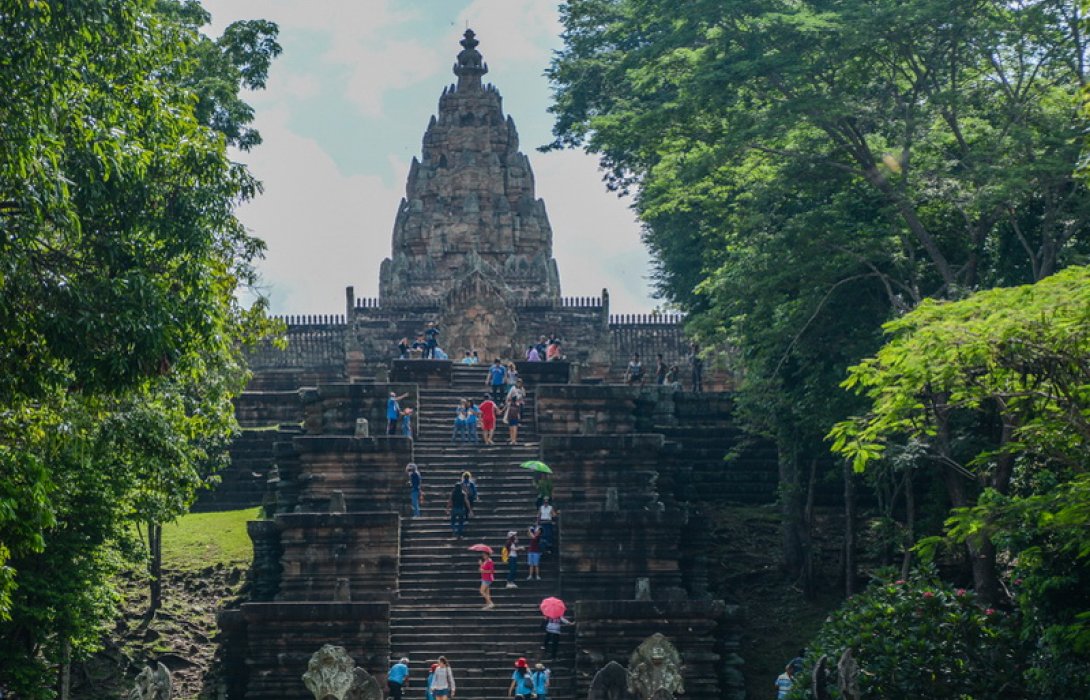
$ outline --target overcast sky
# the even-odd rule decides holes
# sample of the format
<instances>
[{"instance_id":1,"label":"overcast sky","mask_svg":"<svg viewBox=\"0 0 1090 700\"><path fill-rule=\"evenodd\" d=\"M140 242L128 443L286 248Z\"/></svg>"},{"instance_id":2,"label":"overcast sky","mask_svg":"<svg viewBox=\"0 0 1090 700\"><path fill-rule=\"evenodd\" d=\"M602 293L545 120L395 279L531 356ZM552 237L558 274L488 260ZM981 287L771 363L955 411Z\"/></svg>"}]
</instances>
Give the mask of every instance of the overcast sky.
<instances>
[{"instance_id":1,"label":"overcast sky","mask_svg":"<svg viewBox=\"0 0 1090 700\"><path fill-rule=\"evenodd\" d=\"M534 150L551 139L550 88L543 74L553 51L561 47L557 6L547 0L202 0L214 19L207 32L217 36L236 19L263 18L278 23L283 54L274 62L266 90L249 95L265 143L240 157L265 184L265 194L239 211L242 222L269 245L261 269L274 314L343 313L345 286L354 285L357 296L377 296L379 263L389 255L394 218L412 157L420 155L421 139L444 86L457 80L451 71L466 23L477 32L481 51L490 70L485 80L496 85L518 128L522 150L529 155L536 177L538 197L544 198L554 233L554 248L564 296L597 296L605 286L611 293L611 310L622 313L648 312L657 304L650 297L650 262L628 203L605 190L595 159L580 152L539 153Z\"/></svg>"}]
</instances>

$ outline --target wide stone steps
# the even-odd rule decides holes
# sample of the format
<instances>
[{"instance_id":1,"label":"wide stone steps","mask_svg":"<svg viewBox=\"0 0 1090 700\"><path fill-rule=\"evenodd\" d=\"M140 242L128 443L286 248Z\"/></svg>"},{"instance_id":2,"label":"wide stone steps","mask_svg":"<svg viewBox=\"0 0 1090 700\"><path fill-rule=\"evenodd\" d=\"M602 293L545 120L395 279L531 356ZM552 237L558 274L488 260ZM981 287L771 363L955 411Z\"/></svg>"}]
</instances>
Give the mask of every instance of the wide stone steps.
<instances>
[{"instance_id":1,"label":"wide stone steps","mask_svg":"<svg viewBox=\"0 0 1090 700\"><path fill-rule=\"evenodd\" d=\"M538 444L484 446L449 443L454 403L458 394L451 391L437 400L438 389L421 391L420 438L414 444L414 456L423 477L422 517L404 520L399 563L399 597L391 609L391 657L409 656L418 690L426 677L427 663L444 654L451 662L458 688L458 697L478 700L506 698L515 659L525 655L532 664L540 660L542 636L539 602L559 590L555 555L542 557L542 581L525 581L528 568L525 550L519 557L517 588L505 588L507 568L499 556L509 530L516 530L524 547L528 540L526 531L536 518L534 473L517 466L539 456ZM468 520L462 540L452 537L446 507L451 489L467 468L473 475L480 493L473 517ZM484 611L479 590L478 556L467 548L478 541L493 547L497 578L492 590L495 609ZM553 667L552 696L560 700L570 700L574 681L565 663ZM562 636L559 659L574 659L574 643L569 634ZM506 425L497 425L497 444L506 438ZM474 382L483 385L483 368ZM441 409L443 417L437 422L432 416ZM471 372L455 369L455 378Z\"/></svg>"}]
</instances>

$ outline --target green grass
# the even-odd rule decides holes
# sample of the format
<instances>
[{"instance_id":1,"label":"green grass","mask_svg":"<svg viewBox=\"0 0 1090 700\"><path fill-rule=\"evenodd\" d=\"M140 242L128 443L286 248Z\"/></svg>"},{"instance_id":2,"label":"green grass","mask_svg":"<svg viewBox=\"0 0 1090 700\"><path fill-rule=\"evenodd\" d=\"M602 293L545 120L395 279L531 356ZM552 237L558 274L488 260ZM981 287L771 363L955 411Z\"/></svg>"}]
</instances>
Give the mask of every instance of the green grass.
<instances>
[{"instance_id":1,"label":"green grass","mask_svg":"<svg viewBox=\"0 0 1090 700\"><path fill-rule=\"evenodd\" d=\"M260 508L233 511L189 514L179 519L176 523L168 524L163 527L162 543L163 549L163 565L165 569L185 571L198 570L219 564L226 565L248 564L252 559L252 544L246 530L246 521L260 519Z\"/></svg>"}]
</instances>

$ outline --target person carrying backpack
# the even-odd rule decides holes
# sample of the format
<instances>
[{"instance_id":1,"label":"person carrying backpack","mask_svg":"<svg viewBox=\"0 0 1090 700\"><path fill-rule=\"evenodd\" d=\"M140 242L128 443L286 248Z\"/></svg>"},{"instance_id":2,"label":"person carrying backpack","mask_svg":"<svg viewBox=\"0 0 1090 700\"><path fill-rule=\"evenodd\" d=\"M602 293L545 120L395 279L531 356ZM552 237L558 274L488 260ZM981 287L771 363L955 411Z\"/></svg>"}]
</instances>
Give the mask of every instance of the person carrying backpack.
<instances>
[{"instance_id":1,"label":"person carrying backpack","mask_svg":"<svg viewBox=\"0 0 1090 700\"><path fill-rule=\"evenodd\" d=\"M531 677L533 692L537 700L548 700L548 692L551 675L551 671L542 663L537 663Z\"/></svg>"},{"instance_id":2,"label":"person carrying backpack","mask_svg":"<svg viewBox=\"0 0 1090 700\"><path fill-rule=\"evenodd\" d=\"M528 668L528 661L521 657L515 661L515 670L512 675L512 680L509 688L508 697L513 697L519 700L530 700L533 690L531 675Z\"/></svg>"}]
</instances>

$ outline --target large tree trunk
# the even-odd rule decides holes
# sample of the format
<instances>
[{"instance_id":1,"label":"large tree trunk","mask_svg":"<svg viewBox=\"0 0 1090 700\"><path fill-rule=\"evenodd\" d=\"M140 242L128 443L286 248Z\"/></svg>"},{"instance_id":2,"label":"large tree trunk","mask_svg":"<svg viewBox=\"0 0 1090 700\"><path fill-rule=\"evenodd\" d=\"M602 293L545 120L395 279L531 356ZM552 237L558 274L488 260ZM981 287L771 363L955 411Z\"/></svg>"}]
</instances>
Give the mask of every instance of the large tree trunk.
<instances>
[{"instance_id":1,"label":"large tree trunk","mask_svg":"<svg viewBox=\"0 0 1090 700\"><path fill-rule=\"evenodd\" d=\"M799 481L797 448L794 440L782 436L778 442L779 460L779 483L782 526L783 563L786 573L791 577L797 579L802 572L805 561L802 530L804 523L802 488Z\"/></svg>"},{"instance_id":2,"label":"large tree trunk","mask_svg":"<svg viewBox=\"0 0 1090 700\"><path fill-rule=\"evenodd\" d=\"M162 528L160 524L149 521L148 526L149 560L148 564L150 577L149 602L148 610L146 614L149 619L162 605Z\"/></svg>"}]
</instances>

